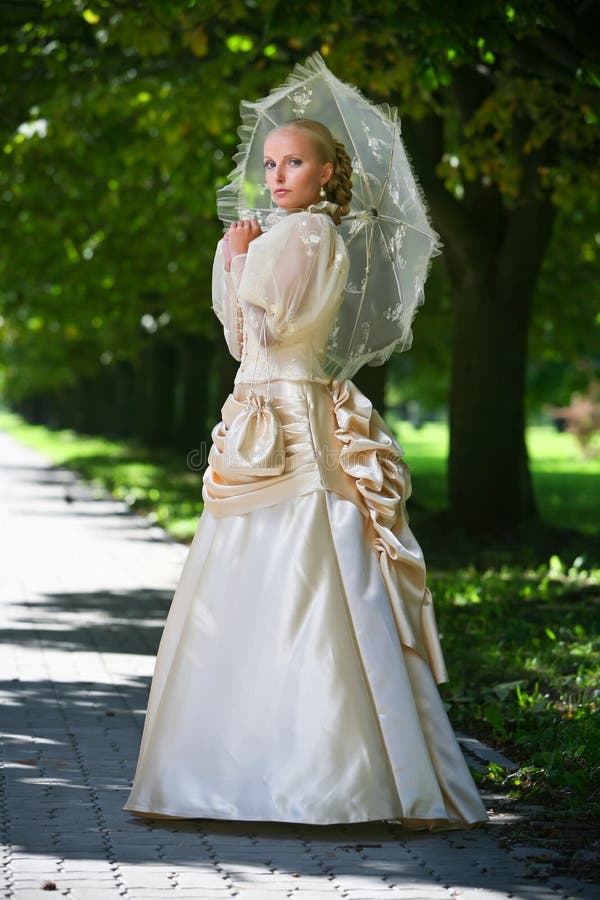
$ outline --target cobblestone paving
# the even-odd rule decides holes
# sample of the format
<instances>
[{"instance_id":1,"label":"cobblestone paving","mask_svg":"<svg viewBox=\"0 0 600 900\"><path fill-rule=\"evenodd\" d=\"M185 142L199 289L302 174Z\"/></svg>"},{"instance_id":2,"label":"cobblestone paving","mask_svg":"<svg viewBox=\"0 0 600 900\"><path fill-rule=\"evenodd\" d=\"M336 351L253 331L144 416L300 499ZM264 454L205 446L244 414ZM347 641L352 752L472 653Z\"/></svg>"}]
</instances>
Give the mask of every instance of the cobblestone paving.
<instances>
[{"instance_id":1,"label":"cobblestone paving","mask_svg":"<svg viewBox=\"0 0 600 900\"><path fill-rule=\"evenodd\" d=\"M527 854L510 853L495 840L493 824L483 830L436 833L408 832L387 823L345 826L311 826L207 820L155 822L122 812L135 765L154 656L165 615L187 550L120 503L96 493L66 470L55 470L43 457L0 432L0 600L2 604L0 664L1 709L0 824L2 843L2 891L5 898L42 898L46 890L74 900L154 900L172 898L254 900L344 898L348 900L494 900L511 897L521 900L600 897L593 886L541 877L528 865ZM471 740L464 745L484 757L489 751Z\"/></svg>"}]
</instances>

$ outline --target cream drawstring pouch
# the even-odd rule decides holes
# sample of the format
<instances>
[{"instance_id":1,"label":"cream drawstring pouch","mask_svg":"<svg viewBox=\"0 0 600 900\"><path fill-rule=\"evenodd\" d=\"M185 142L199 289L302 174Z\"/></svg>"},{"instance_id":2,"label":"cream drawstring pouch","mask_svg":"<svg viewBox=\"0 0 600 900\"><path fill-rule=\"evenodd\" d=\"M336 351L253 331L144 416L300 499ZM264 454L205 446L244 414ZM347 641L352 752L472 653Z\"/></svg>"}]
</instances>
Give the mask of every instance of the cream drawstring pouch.
<instances>
[{"instance_id":1,"label":"cream drawstring pouch","mask_svg":"<svg viewBox=\"0 0 600 900\"><path fill-rule=\"evenodd\" d=\"M246 476L270 476L282 474L285 468L285 448L281 423L271 403L262 395L257 395L252 389L244 402L243 407L229 427L225 436L224 449L227 469L233 473Z\"/></svg>"}]
</instances>

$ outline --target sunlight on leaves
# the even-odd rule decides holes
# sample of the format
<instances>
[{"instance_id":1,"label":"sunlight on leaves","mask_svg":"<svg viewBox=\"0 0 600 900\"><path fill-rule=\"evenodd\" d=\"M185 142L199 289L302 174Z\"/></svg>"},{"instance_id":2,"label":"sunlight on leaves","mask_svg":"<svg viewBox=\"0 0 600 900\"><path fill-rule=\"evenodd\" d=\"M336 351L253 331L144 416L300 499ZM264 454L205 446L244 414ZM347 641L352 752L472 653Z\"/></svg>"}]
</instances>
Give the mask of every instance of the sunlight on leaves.
<instances>
[{"instance_id":1,"label":"sunlight on leaves","mask_svg":"<svg viewBox=\"0 0 600 900\"><path fill-rule=\"evenodd\" d=\"M96 25L100 20L100 16L91 9L88 8L83 11L82 15L84 19L88 24L92 25Z\"/></svg>"}]
</instances>

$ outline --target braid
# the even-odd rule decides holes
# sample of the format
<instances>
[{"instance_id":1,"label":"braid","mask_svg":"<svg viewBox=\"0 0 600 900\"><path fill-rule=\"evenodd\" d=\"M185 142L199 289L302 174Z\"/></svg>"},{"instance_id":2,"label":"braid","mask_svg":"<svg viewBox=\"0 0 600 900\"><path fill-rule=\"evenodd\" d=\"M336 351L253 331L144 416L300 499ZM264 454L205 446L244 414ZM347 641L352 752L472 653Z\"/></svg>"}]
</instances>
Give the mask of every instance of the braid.
<instances>
[{"instance_id":1,"label":"braid","mask_svg":"<svg viewBox=\"0 0 600 900\"><path fill-rule=\"evenodd\" d=\"M342 216L348 215L352 193L352 166L350 158L342 142L335 139L329 129L319 121L309 119L297 118L280 124L275 130L289 128L294 128L309 134L320 157L323 162L329 162L333 164L333 172L329 181L323 185L327 200L339 207L332 215L335 224L339 226Z\"/></svg>"},{"instance_id":2,"label":"braid","mask_svg":"<svg viewBox=\"0 0 600 900\"><path fill-rule=\"evenodd\" d=\"M350 209L350 203L352 196L352 166L350 158L342 142L335 140L335 155L333 175L325 187L327 199L339 206L335 219L338 225L342 217L347 215Z\"/></svg>"}]
</instances>

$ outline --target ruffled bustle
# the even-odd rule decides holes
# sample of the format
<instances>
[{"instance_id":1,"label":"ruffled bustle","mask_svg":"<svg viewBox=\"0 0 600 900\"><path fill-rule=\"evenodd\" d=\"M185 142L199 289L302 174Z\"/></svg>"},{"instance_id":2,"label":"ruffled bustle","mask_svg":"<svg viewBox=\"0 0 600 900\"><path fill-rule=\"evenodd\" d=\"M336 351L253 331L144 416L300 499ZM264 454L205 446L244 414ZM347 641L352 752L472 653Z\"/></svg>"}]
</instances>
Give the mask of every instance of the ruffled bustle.
<instances>
[{"instance_id":1,"label":"ruffled bustle","mask_svg":"<svg viewBox=\"0 0 600 900\"><path fill-rule=\"evenodd\" d=\"M434 607L430 590L426 585L426 568L422 551L408 524L406 501L410 496L412 488L409 468L402 458L403 451L370 401L350 380L332 382L331 389L337 427L334 434L342 445L339 457L341 468L355 481L359 505L368 523L371 542L379 557L379 562L402 643L414 650L429 663L437 683L447 682L448 676L439 639Z\"/></svg>"}]
</instances>

